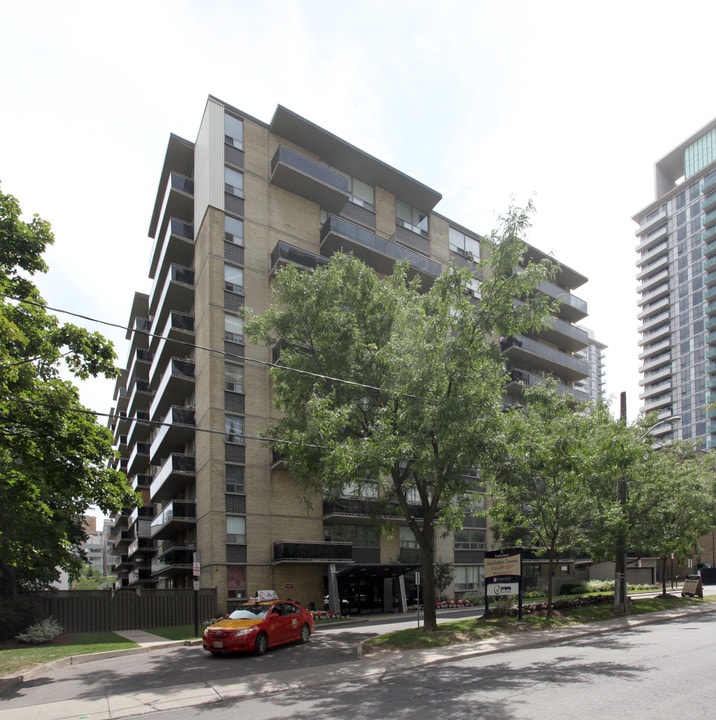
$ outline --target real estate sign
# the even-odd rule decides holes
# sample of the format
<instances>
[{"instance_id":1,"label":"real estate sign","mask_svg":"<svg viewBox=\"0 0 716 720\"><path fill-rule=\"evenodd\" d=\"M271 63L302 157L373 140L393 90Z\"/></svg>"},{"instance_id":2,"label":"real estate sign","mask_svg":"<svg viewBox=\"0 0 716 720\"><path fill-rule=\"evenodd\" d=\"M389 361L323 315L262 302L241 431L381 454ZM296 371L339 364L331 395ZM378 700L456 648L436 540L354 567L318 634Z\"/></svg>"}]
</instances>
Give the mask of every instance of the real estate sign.
<instances>
[{"instance_id":1,"label":"real estate sign","mask_svg":"<svg viewBox=\"0 0 716 720\"><path fill-rule=\"evenodd\" d=\"M485 551L485 617L489 616L489 604L490 598L497 598L518 595L518 611L519 619L522 620L522 551L518 549L510 549L508 550Z\"/></svg>"}]
</instances>

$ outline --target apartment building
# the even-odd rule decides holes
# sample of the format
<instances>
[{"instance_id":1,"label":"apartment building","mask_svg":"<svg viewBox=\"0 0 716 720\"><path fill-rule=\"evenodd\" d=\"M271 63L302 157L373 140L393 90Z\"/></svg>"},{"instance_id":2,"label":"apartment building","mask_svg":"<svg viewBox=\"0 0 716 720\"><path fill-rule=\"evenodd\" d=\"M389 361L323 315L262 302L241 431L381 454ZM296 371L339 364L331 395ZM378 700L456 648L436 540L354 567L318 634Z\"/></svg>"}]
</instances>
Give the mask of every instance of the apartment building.
<instances>
[{"instance_id":1,"label":"apartment building","mask_svg":"<svg viewBox=\"0 0 716 720\"><path fill-rule=\"evenodd\" d=\"M663 424L653 433L663 439L697 439L705 449L713 446L716 429L709 406L716 386L716 195L716 119L686 140L655 164L655 200L632 218L639 225L637 232L640 352L641 398L643 412L657 411L659 419L678 415L679 421Z\"/></svg>"},{"instance_id":2,"label":"apartment building","mask_svg":"<svg viewBox=\"0 0 716 720\"><path fill-rule=\"evenodd\" d=\"M245 304L260 312L271 304L271 284L277 269L288 262L309 269L326 262L335 251L349 251L381 273L389 273L397 259L407 259L411 272L427 286L451 263L469 267L480 257L480 235L436 212L441 194L280 105L268 124L210 96L194 141L170 135L149 230L153 244L147 273L153 282L150 294L136 293L129 317L129 355L115 391L112 425L120 455L119 466L144 499L144 506L117 517L112 532L119 584L166 588L191 587L194 563L199 561L201 587L217 587L221 610L266 588L319 607L329 589L350 601L352 612L393 608L417 564L415 539L398 517L393 537L382 537L371 520L371 497L358 497L347 488L344 497L305 508L283 463L258 436L276 418L266 366L274 359L272 351L246 343L237 310ZM587 400L582 383L589 374L588 361L580 355L589 344L588 332L576 325L587 316L586 303L573 293L587 278L562 264L555 282L543 283L541 290L560 301L560 309L542 335L504 338L502 344L511 379L505 389L505 402L518 402L524 387L553 376L562 391ZM482 591L486 529L484 517L467 517L462 531L437 540L437 559L455 566L455 581L449 595ZM527 259L539 260L547 256L530 245Z\"/></svg>"}]
</instances>

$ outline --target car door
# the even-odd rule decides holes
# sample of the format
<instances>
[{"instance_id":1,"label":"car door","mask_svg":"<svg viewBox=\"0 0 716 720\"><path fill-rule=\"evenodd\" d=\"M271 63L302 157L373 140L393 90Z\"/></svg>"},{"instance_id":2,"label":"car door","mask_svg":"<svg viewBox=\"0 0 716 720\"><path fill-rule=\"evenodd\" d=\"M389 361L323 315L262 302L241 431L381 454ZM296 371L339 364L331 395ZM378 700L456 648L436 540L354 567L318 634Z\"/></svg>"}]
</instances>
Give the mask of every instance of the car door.
<instances>
[{"instance_id":1,"label":"car door","mask_svg":"<svg viewBox=\"0 0 716 720\"><path fill-rule=\"evenodd\" d=\"M285 621L285 629L286 631L285 642L288 642L296 640L300 638L301 626L301 619L297 607L292 603L287 602L282 604L282 616Z\"/></svg>"}]
</instances>

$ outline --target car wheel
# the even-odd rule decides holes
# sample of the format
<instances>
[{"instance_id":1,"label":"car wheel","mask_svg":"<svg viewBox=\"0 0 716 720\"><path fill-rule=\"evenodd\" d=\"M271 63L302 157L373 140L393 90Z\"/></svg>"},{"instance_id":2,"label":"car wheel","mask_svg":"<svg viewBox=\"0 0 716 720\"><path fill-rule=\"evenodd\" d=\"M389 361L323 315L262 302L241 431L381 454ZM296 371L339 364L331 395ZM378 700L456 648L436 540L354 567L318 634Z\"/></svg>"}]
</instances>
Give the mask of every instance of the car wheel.
<instances>
[{"instance_id":1,"label":"car wheel","mask_svg":"<svg viewBox=\"0 0 716 720\"><path fill-rule=\"evenodd\" d=\"M301 630L300 636L300 640L303 644L309 642L311 633L308 624L304 624Z\"/></svg>"},{"instance_id":2,"label":"car wheel","mask_svg":"<svg viewBox=\"0 0 716 720\"><path fill-rule=\"evenodd\" d=\"M268 648L268 638L265 632L261 632L257 637L255 641L254 654L257 656L263 655Z\"/></svg>"}]
</instances>

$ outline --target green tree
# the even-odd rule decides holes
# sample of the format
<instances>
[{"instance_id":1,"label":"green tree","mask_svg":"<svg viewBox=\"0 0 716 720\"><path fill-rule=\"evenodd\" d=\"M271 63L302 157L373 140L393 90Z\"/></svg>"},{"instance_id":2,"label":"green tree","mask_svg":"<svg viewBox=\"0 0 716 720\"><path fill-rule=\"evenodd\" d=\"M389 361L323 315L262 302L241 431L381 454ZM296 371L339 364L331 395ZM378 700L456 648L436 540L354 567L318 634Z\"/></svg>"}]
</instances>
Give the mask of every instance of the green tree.
<instances>
[{"instance_id":1,"label":"green tree","mask_svg":"<svg viewBox=\"0 0 716 720\"><path fill-rule=\"evenodd\" d=\"M246 334L254 341L281 348L280 364L272 369L274 400L282 416L268 432L280 442L288 466L307 500L318 492L329 497L340 496L345 486L377 486L384 504L399 508L419 547L423 581L426 631L435 630L435 534L460 527L476 488L468 474L483 458L502 425L502 391L507 377L499 339L541 329L551 307L548 298L534 290L555 271L552 262L523 265L524 245L520 238L528 224L528 211L513 210L505 217L500 230L484 241L485 258L478 268L481 298L476 304L468 291L476 279L467 270L450 267L423 293L416 280L409 281L407 264L397 263L391 276L383 278L354 257L337 253L327 265L305 272L288 265L278 273L273 305L258 317L247 311Z\"/></svg>"},{"instance_id":2,"label":"green tree","mask_svg":"<svg viewBox=\"0 0 716 720\"><path fill-rule=\"evenodd\" d=\"M49 223L36 216L28 222L22 220L19 203L13 196L0 193L0 498L0 596L13 596L21 589L42 586L58 578L57 568L64 568L72 578L83 564L76 550L86 536L82 523L86 510L94 505L110 513L135 503L135 495L129 490L125 475L107 466L114 457L111 431L97 424L94 415L80 404L77 388L59 376L63 365L80 380L99 375L115 377L117 372L112 344L100 335L71 324L62 324L46 310L42 297L30 278L36 273L48 270L42 254L54 240Z\"/></svg>"},{"instance_id":3,"label":"green tree","mask_svg":"<svg viewBox=\"0 0 716 720\"><path fill-rule=\"evenodd\" d=\"M97 568L90 564L84 564L80 570L78 575L70 582L70 590L99 590L112 588L115 578L111 577L104 577Z\"/></svg>"},{"instance_id":4,"label":"green tree","mask_svg":"<svg viewBox=\"0 0 716 720\"><path fill-rule=\"evenodd\" d=\"M525 404L510 409L506 416L506 430L497 453L484 468L489 487L491 527L496 538L511 546L523 546L548 559L547 614L551 618L553 610L553 578L555 568L560 559L585 546L584 521L590 510L588 487L592 472L590 459L594 417L587 413L587 404L576 402L571 395L559 394L553 381L525 389Z\"/></svg>"},{"instance_id":5,"label":"green tree","mask_svg":"<svg viewBox=\"0 0 716 720\"><path fill-rule=\"evenodd\" d=\"M650 431L662 422L653 414L640 417L633 425L627 425L623 418L618 420L604 418L594 437L595 470L589 489L594 509L590 516L587 530L592 557L599 559L614 558L617 564L617 576L626 571L625 556L629 553L654 555L662 558L663 564L671 553L689 555L699 538L714 526L714 494L713 455L697 451L691 443L675 442L662 445L656 442ZM624 581L615 593L615 608L626 609Z\"/></svg>"},{"instance_id":6,"label":"green tree","mask_svg":"<svg viewBox=\"0 0 716 720\"><path fill-rule=\"evenodd\" d=\"M679 442L651 449L640 471L628 486L627 507L632 533L632 548L640 550L642 554L661 558L662 593L666 595L666 563L672 552L679 557L689 556L698 545L699 538L713 529L716 524L714 474L714 460L712 454L697 451L691 443Z\"/></svg>"}]
</instances>

